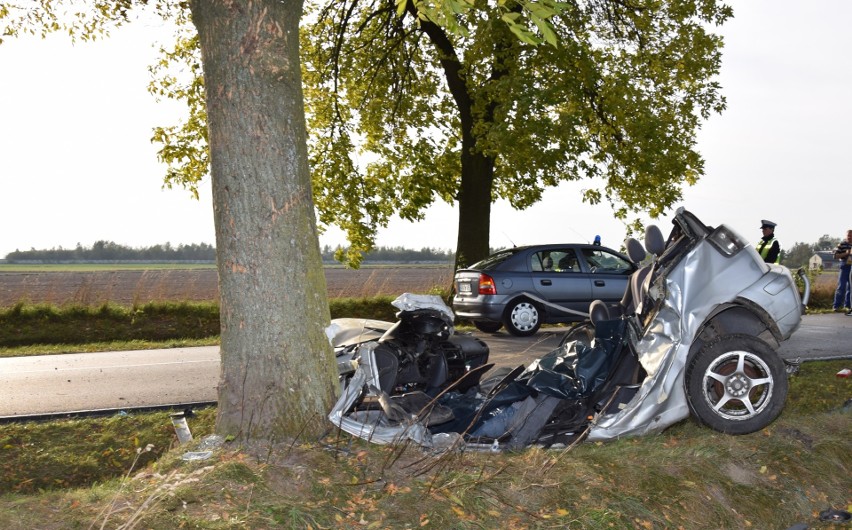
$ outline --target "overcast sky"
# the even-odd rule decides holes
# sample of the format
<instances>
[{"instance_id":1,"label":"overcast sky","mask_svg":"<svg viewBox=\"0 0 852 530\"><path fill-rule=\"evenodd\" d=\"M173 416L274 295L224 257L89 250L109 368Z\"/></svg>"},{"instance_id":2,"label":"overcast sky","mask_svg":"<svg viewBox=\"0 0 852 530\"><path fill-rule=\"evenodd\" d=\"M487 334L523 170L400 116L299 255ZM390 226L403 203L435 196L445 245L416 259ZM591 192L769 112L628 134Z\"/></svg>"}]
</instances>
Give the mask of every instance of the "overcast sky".
<instances>
[{"instance_id":1,"label":"overcast sky","mask_svg":"<svg viewBox=\"0 0 852 530\"><path fill-rule=\"evenodd\" d=\"M169 241L173 244L215 243L209 180L201 187L201 201L194 201L185 189L161 189L165 167L156 161L156 147L150 143L152 127L174 123L181 111L172 104L156 103L146 90L149 79L147 67L156 57L150 38L159 28L137 23L115 33L106 42L72 44L64 37L9 39L0 46L2 119L0 123L0 258L17 249L87 246L101 239L139 248ZM729 109L704 123L697 147L706 160L706 175L685 193L684 205L710 225L728 224L752 241L760 238L760 218L778 222L777 235L786 250L798 242L814 243L824 234L840 238L852 224L852 172L850 158L852 138L852 30L852 3L847 0L734 0L735 17L722 28L726 41L721 81ZM546 192L540 204L520 213L499 202L493 209L491 239L492 247L549 242L590 241L599 233L605 244L617 248L625 236L625 228L613 218L607 205L592 207L581 204L577 191L581 186L565 186ZM416 224L397 222L379 233L378 245L455 249L458 215L452 206L433 206L425 221ZM331 230L321 238L321 244L345 244L340 233ZM667 234L670 216L658 221Z\"/></svg>"}]
</instances>

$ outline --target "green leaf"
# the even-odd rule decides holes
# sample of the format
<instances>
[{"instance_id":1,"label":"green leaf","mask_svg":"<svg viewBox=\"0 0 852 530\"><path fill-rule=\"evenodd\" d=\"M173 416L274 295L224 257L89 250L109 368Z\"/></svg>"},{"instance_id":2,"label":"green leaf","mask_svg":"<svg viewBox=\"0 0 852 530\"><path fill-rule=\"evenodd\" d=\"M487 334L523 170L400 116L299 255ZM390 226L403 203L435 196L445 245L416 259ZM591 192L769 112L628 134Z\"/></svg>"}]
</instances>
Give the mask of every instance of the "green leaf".
<instances>
[{"instance_id":1,"label":"green leaf","mask_svg":"<svg viewBox=\"0 0 852 530\"><path fill-rule=\"evenodd\" d=\"M511 13L506 13L501 16L501 19L505 22L510 25L510 27L514 25L517 26L517 21L521 18L521 14L516 12L509 12Z\"/></svg>"},{"instance_id":2,"label":"green leaf","mask_svg":"<svg viewBox=\"0 0 852 530\"><path fill-rule=\"evenodd\" d=\"M534 23L543 36L545 41L549 44L553 46L557 46L557 38L555 33L550 25L547 21L542 19L537 16L531 14L530 18Z\"/></svg>"},{"instance_id":3,"label":"green leaf","mask_svg":"<svg viewBox=\"0 0 852 530\"><path fill-rule=\"evenodd\" d=\"M517 24L509 24L509 28L511 32L517 36L521 41L532 45L536 45L542 42L536 35L528 31L524 26Z\"/></svg>"}]
</instances>

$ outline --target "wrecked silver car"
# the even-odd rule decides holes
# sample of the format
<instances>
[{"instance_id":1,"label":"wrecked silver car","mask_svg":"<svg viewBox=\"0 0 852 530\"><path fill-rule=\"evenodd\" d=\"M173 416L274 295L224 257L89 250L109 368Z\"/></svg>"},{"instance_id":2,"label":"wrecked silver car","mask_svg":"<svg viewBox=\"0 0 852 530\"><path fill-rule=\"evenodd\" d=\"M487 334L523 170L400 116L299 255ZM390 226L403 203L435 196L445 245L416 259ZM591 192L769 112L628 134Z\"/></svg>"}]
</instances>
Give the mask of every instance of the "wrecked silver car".
<instances>
[{"instance_id":1,"label":"wrecked silver car","mask_svg":"<svg viewBox=\"0 0 852 530\"><path fill-rule=\"evenodd\" d=\"M788 370L775 348L797 329L810 291L805 277L802 297L788 268L763 262L753 247L725 225L714 228L703 224L695 215L681 208L676 213L667 239L656 227L648 227L644 248L654 259L635 273L618 308L593 302L590 309L593 340L569 340L529 366L488 371L487 356L457 354L453 376L440 368L446 361L428 361L427 374L440 374L429 384L400 382L400 359L392 359L381 339L368 336L350 340L341 369L342 395L328 416L331 422L346 432L379 444L411 440L427 448L442 449L454 446L495 450L568 444L582 439L603 440L657 432L690 416L717 431L740 435L762 429L780 415L786 400ZM627 245L632 259L639 261L640 242L631 239ZM431 309L451 313L439 300L431 300Z\"/></svg>"}]
</instances>

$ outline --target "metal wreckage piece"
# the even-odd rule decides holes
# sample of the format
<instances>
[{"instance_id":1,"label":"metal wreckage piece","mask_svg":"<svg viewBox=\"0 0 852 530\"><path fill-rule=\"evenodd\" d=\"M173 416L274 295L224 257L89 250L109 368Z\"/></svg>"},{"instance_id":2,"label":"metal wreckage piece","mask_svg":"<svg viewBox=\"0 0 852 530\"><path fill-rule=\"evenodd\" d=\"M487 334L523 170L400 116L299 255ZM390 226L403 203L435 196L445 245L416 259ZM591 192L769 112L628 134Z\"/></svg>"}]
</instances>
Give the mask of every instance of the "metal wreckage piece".
<instances>
[{"instance_id":1,"label":"metal wreckage piece","mask_svg":"<svg viewBox=\"0 0 852 530\"><path fill-rule=\"evenodd\" d=\"M497 373L460 392L452 384L439 392L390 395L380 389L381 364L374 355L378 342L365 342L358 347L356 372L343 382L342 394L327 418L346 433L380 444L412 442L430 450L457 448L493 450L516 449L531 445L560 446L582 440L595 441L655 433L690 416L691 410L685 379L687 364L710 336L743 331L745 319L719 317L728 310L746 308L761 316L764 325L747 329L768 343L784 341L798 328L809 291L807 284L803 303L789 270L781 266L764 264L752 247L723 225L717 230L704 226L691 214L680 208L665 250L657 259L643 286L645 296L637 313L596 323L592 346L570 341L527 366ZM469 377L478 378L487 365L477 367ZM721 409L727 395L714 405ZM715 380L705 377L712 387Z\"/></svg>"}]
</instances>

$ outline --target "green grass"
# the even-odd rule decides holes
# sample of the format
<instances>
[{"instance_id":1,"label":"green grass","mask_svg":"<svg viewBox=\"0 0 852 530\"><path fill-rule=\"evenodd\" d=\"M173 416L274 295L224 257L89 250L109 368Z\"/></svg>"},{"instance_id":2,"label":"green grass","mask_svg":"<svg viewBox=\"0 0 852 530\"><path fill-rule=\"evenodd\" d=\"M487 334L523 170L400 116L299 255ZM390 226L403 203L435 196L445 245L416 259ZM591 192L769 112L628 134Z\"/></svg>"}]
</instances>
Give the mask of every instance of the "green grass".
<instances>
[{"instance_id":1,"label":"green grass","mask_svg":"<svg viewBox=\"0 0 852 530\"><path fill-rule=\"evenodd\" d=\"M122 341L168 341L186 339L204 339L218 335L220 329L218 305L211 303L197 303L183 302L177 303L161 302L128 307L105 304L98 307L86 306L69 306L59 307L41 304L33 305L20 303L10 308L0 309L0 347L8 348L38 345L73 345Z\"/></svg>"},{"instance_id":2,"label":"green grass","mask_svg":"<svg viewBox=\"0 0 852 530\"><path fill-rule=\"evenodd\" d=\"M178 444L168 411L152 413L123 413L107 417L74 419L38 422L19 422L0 425L0 492L34 493L48 489L88 486L123 475L138 456L137 449L142 455L136 463L137 469L146 467ZM191 429L202 435L212 432L215 415L215 408L200 409L189 421L193 423ZM143 450L149 443L154 446L148 451Z\"/></svg>"},{"instance_id":3,"label":"green grass","mask_svg":"<svg viewBox=\"0 0 852 530\"><path fill-rule=\"evenodd\" d=\"M800 521L821 529L817 514L828 507L852 509L852 476L848 457L852 452L852 410L842 408L852 381L834 376L848 361L803 363L800 374L792 378L786 410L768 429L745 436L725 436L686 420L658 434L603 443L583 443L570 450L533 448L513 453L455 453L434 456L412 446L373 446L331 430L323 439L247 447L226 444L209 459L190 463L180 457L213 431L215 409L204 409L188 420L196 441L179 447L167 413L129 414L105 418L0 424L0 527L8 529L117 527L134 528L426 528L481 529L485 528L656 529L784 529Z\"/></svg>"}]
</instances>

